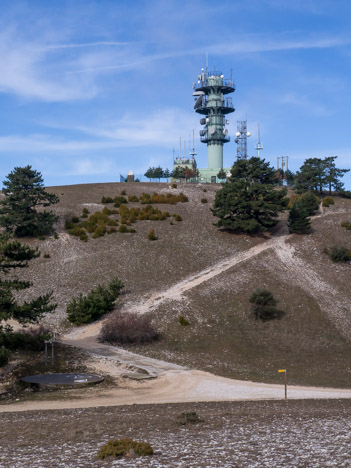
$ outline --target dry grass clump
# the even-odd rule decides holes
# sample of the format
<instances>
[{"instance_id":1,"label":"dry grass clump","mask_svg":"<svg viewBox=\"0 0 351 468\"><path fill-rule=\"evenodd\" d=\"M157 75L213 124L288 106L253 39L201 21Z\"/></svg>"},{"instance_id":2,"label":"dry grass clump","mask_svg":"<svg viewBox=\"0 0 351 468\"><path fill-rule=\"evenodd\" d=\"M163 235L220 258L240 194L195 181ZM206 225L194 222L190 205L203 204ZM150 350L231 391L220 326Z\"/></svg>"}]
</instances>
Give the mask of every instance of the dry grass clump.
<instances>
[{"instance_id":1,"label":"dry grass clump","mask_svg":"<svg viewBox=\"0 0 351 468\"><path fill-rule=\"evenodd\" d=\"M135 456L151 456L154 452L152 447L149 443L145 442L138 442L128 438L119 439L111 440L107 443L103 445L98 453L98 458L103 459L108 458L106 457L120 458L124 456L129 458Z\"/></svg>"},{"instance_id":2,"label":"dry grass clump","mask_svg":"<svg viewBox=\"0 0 351 468\"><path fill-rule=\"evenodd\" d=\"M152 324L150 318L144 315L137 315L139 314L116 311L109 315L103 325L99 337L99 341L115 344L136 344L153 342L159 338L159 334Z\"/></svg>"},{"instance_id":3,"label":"dry grass clump","mask_svg":"<svg viewBox=\"0 0 351 468\"><path fill-rule=\"evenodd\" d=\"M123 204L127 204L128 202L128 200L123 196L117 196L113 199L114 205L114 206L118 208Z\"/></svg>"}]
</instances>

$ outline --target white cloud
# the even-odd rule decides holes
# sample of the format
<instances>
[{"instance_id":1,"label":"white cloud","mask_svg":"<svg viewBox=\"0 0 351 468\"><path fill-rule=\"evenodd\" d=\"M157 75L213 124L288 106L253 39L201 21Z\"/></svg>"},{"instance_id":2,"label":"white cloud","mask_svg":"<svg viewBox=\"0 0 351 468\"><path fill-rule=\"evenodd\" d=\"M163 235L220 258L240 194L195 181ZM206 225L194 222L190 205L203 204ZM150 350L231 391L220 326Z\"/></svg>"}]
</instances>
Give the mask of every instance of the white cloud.
<instances>
[{"instance_id":1,"label":"white cloud","mask_svg":"<svg viewBox=\"0 0 351 468\"><path fill-rule=\"evenodd\" d=\"M319 103L315 102L305 95L297 95L293 93L288 93L283 96L280 100L281 103L295 106L300 108L310 114L323 117L329 116L333 113L327 107Z\"/></svg>"}]
</instances>

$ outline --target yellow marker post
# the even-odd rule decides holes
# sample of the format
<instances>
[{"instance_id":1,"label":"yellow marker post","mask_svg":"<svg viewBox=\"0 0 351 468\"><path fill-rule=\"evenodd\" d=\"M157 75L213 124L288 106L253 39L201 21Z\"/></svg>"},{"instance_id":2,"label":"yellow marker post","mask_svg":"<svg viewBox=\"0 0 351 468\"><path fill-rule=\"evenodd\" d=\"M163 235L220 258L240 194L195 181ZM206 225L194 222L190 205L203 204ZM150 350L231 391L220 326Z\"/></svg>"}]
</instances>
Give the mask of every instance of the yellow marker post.
<instances>
[{"instance_id":1,"label":"yellow marker post","mask_svg":"<svg viewBox=\"0 0 351 468\"><path fill-rule=\"evenodd\" d=\"M285 400L287 400L287 373L286 369L280 369L279 368L278 373L284 373L284 377L285 391Z\"/></svg>"}]
</instances>

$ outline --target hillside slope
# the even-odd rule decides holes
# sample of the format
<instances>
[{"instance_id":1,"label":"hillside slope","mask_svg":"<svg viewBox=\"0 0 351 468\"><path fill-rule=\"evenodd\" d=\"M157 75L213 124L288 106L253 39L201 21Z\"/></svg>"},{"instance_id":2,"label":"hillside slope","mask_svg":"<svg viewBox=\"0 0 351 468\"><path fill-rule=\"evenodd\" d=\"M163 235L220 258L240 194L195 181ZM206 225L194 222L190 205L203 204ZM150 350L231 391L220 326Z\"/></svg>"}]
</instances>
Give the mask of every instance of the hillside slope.
<instances>
[{"instance_id":1,"label":"hillside slope","mask_svg":"<svg viewBox=\"0 0 351 468\"><path fill-rule=\"evenodd\" d=\"M218 187L207 186L204 194L202 186L184 185L179 189L170 189L167 184L97 184L49 188L62 199L55 209L60 216L58 230L59 238L29 242L38 244L42 253L49 253L51 257L34 260L25 275L33 280L36 294L53 288L59 307L55 315L46 319L59 330L62 328L65 306L72 296L88 292L95 284L107 282L116 274L127 286L118 306L150 313L163 338L155 345L133 348L133 350L155 357L230 377L270 382L278 382L277 368L288 368L290 383L332 386L350 386L351 324L350 288L351 264L334 264L323 252L325 247L340 244L351 247L351 233L340 226L341 221L351 220L351 201L341 199L312 221L313 231L309 236L288 235L285 215L271 236L252 237L221 232L214 227L210 206ZM79 215L85 206L91 212L102 209L101 196L118 196L123 189L127 194L183 192L189 197L189 202L175 205L156 205L157 208L182 215L183 222L157 221L137 221L135 234L116 233L84 242L67 234L64 228L64 221L74 215ZM259 286L271 289L286 314L280 321L262 323L252 318L248 301L252 291ZM147 241L147 233L153 227L159 238L156 242ZM184 315L192 324L182 328L178 322L179 315ZM155 302L147 302L148 298L162 298ZM175 293L163 296L169 289ZM205 196L209 203L200 203ZM140 206L137 202L127 206ZM175 294L183 287L181 295Z\"/></svg>"}]
</instances>

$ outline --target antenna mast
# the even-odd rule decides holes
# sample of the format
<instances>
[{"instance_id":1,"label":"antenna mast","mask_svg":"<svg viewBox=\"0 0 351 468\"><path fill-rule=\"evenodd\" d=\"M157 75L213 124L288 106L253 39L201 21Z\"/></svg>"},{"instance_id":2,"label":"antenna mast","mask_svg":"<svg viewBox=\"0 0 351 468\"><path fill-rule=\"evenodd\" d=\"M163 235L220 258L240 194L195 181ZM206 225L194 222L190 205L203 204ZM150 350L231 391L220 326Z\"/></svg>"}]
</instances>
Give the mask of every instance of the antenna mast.
<instances>
[{"instance_id":1,"label":"antenna mast","mask_svg":"<svg viewBox=\"0 0 351 468\"><path fill-rule=\"evenodd\" d=\"M255 148L256 151L257 149L257 157L260 157L260 151L264 150L263 149L263 145L261 144L260 135L260 126L258 122L258 140L257 144Z\"/></svg>"}]
</instances>

